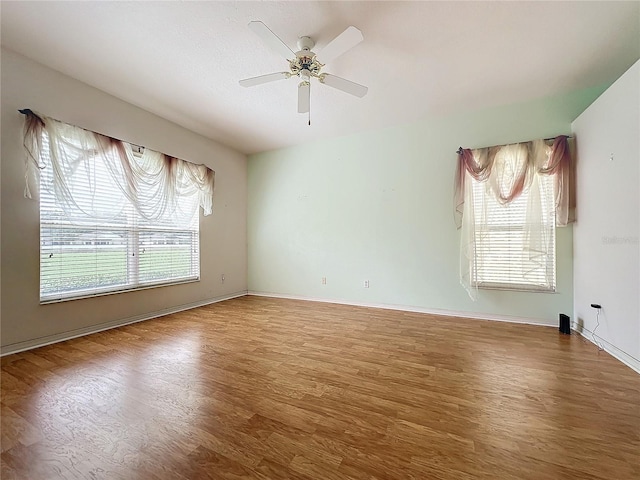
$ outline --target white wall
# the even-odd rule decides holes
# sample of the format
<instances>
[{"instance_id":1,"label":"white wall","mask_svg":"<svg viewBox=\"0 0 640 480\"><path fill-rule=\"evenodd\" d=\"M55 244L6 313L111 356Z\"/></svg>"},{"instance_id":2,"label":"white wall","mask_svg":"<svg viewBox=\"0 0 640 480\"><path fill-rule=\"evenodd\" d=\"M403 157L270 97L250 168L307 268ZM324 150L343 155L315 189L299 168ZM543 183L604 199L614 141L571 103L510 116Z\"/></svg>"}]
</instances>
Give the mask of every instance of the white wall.
<instances>
[{"instance_id":1,"label":"white wall","mask_svg":"<svg viewBox=\"0 0 640 480\"><path fill-rule=\"evenodd\" d=\"M600 325L596 332L605 348L640 372L640 145L640 60L618 80L571 124L576 136L579 162L577 169L577 222L574 228L574 318L580 326L584 326L588 339L596 327L596 312L589 304L596 303L601 305Z\"/></svg>"},{"instance_id":2,"label":"white wall","mask_svg":"<svg viewBox=\"0 0 640 480\"><path fill-rule=\"evenodd\" d=\"M249 206L248 231L250 292L320 299L352 303L394 306L422 311L460 313L476 317L516 319L557 325L559 312L571 313L573 304L572 227L557 229L557 293L553 294L482 290L477 302L472 302L458 280L459 235L453 220L453 180L459 146L480 147L528 140L570 133L570 123L604 88L521 104L456 115L442 119L428 119L419 123L254 155L249 157ZM363 280L370 280L370 289L363 288ZM327 278L327 285L321 285L322 276Z\"/></svg>"},{"instance_id":3,"label":"white wall","mask_svg":"<svg viewBox=\"0 0 640 480\"><path fill-rule=\"evenodd\" d=\"M9 51L3 49L1 60L2 100L1 203L1 342L3 354L20 348L114 324L247 292L246 225L247 197L247 161L245 156L132 105ZM213 215L200 218L201 282L46 305L39 305L39 201L24 199L24 154L22 146L23 116L17 112L18 108L30 108L57 119L197 163L203 163L216 171ZM225 284L220 281L222 272L226 275Z\"/></svg>"}]
</instances>

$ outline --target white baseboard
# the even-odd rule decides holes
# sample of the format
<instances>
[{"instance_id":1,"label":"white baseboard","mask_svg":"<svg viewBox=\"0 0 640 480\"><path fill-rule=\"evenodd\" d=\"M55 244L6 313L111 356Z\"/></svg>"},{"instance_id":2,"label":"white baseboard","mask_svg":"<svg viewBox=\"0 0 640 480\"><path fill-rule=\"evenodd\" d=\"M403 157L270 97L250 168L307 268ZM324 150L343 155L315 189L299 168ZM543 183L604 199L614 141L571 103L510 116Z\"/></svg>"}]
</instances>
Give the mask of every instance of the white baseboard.
<instances>
[{"instance_id":1,"label":"white baseboard","mask_svg":"<svg viewBox=\"0 0 640 480\"><path fill-rule=\"evenodd\" d=\"M139 315L102 323L74 330L7 345L0 347L0 356L8 355L48 345L122 326L156 318L174 313L199 307L247 295L247 291L241 291L227 295L185 304Z\"/></svg>"},{"instance_id":2,"label":"white baseboard","mask_svg":"<svg viewBox=\"0 0 640 480\"><path fill-rule=\"evenodd\" d=\"M155 318L247 295L329 303L430 314L437 315L516 323L521 323L542 326L556 326L555 323L546 323L537 319L500 315L490 315L479 313L444 310L402 305L355 302L341 300L253 291L242 291L227 295L172 307L144 314L103 323L83 328L26 341L0 347L0 357L64 341L98 332ZM640 374L640 361L632 356L603 339L598 337L600 343L605 351ZM576 323L572 323L573 330L580 334L594 344L592 332Z\"/></svg>"},{"instance_id":3,"label":"white baseboard","mask_svg":"<svg viewBox=\"0 0 640 480\"><path fill-rule=\"evenodd\" d=\"M526 324L542 326L557 326L556 321L544 322L543 320L531 318L468 312L434 309L413 306L401 305L372 303L354 302L350 301L302 296L280 294L276 293L253 291L249 291L248 295L279 298L328 303L374 308L394 310L436 315L484 320Z\"/></svg>"},{"instance_id":4,"label":"white baseboard","mask_svg":"<svg viewBox=\"0 0 640 480\"><path fill-rule=\"evenodd\" d=\"M572 329L589 341L600 347L606 352L635 371L640 374L640 360L639 360L600 337L596 335L596 337L600 345L597 345L594 341L592 332L583 326L572 321Z\"/></svg>"}]
</instances>

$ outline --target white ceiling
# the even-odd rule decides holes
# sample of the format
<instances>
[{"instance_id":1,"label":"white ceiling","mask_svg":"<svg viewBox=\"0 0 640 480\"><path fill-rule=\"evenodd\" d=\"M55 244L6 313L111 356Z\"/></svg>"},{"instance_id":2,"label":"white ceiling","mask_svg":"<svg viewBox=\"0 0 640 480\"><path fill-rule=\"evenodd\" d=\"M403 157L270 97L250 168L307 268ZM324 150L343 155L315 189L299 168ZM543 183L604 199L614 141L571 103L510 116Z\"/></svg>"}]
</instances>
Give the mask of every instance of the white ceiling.
<instances>
[{"instance_id":1,"label":"white ceiling","mask_svg":"<svg viewBox=\"0 0 640 480\"><path fill-rule=\"evenodd\" d=\"M246 154L414 121L424 117L533 99L612 82L640 57L640 2L398 2L1 2L1 37L3 46ZM298 36L308 35L316 39L316 52L351 24L361 29L366 40L324 68L327 72L367 85L370 91L362 100L319 83L312 83L311 114L312 125L308 127L306 115L297 114L297 80L291 79L246 89L238 85L238 79L286 70L287 64L246 27L249 21L262 20L294 50Z\"/></svg>"}]
</instances>

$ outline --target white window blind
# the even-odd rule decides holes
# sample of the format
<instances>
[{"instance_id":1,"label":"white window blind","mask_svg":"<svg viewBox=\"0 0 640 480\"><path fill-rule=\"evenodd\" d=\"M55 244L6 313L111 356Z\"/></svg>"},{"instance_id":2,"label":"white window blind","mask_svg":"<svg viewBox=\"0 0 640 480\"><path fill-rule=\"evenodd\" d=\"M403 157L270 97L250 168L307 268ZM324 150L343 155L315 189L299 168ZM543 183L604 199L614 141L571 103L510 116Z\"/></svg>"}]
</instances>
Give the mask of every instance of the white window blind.
<instances>
[{"instance_id":1,"label":"white window blind","mask_svg":"<svg viewBox=\"0 0 640 480\"><path fill-rule=\"evenodd\" d=\"M81 162L74 171L65 172L74 200L73 205L59 205L56 200L53 168L44 168L40 174L40 302L47 302L122 291L187 281L198 280L200 275L199 258L199 215L195 214L192 221L177 225L170 215L161 220L150 221L143 218L124 196L114 194L118 188L108 173L106 165L97 157L89 162ZM198 195L177 199L179 210L197 211ZM51 165L48 156L48 137L44 134L41 163ZM140 162L145 162L144 155L137 157ZM195 206L185 204L195 202Z\"/></svg>"},{"instance_id":2,"label":"white window blind","mask_svg":"<svg viewBox=\"0 0 640 480\"><path fill-rule=\"evenodd\" d=\"M502 205L490 191L488 182L478 182L469 177L472 184L475 215L475 256L471 270L471 280L473 285L482 288L489 288L544 291L555 291L555 221L554 182L552 176L537 175L535 180L518 198L507 204ZM535 208L540 210L541 215L535 219L535 224L528 223L527 209L531 207L531 202L536 202ZM532 189L538 189L539 194L532 198ZM536 244L542 247L536 249Z\"/></svg>"}]
</instances>

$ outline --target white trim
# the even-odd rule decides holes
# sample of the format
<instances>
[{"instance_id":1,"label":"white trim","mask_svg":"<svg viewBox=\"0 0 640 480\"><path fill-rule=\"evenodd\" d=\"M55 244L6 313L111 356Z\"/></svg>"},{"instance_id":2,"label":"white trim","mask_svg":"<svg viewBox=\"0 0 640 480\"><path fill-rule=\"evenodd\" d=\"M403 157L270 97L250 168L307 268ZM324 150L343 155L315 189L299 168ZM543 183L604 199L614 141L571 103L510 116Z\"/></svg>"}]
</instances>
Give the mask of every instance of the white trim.
<instances>
[{"instance_id":1,"label":"white trim","mask_svg":"<svg viewBox=\"0 0 640 480\"><path fill-rule=\"evenodd\" d=\"M43 300L41 296L40 305L45 305L83 299L92 298L149 289L200 282L200 277L182 280L178 280L164 283L157 283L127 287L119 289L114 289L114 287L107 287L108 289L99 289L89 290L91 289L82 290L88 293L82 294L77 291L71 292L70 296L57 296L61 294L50 295Z\"/></svg>"},{"instance_id":2,"label":"white trim","mask_svg":"<svg viewBox=\"0 0 640 480\"><path fill-rule=\"evenodd\" d=\"M640 374L640 361L629 354L597 335L596 336L601 345L603 350L638 373ZM572 329L588 340L596 345L593 339L593 332L575 322L572 322Z\"/></svg>"},{"instance_id":3,"label":"white trim","mask_svg":"<svg viewBox=\"0 0 640 480\"><path fill-rule=\"evenodd\" d=\"M357 302L337 299L332 299L280 294L267 292L249 291L248 295L298 300L319 302L384 309L421 313L436 315L467 318L482 320L496 321L544 326L558 326L555 320L549 322L539 319L492 314L434 309L413 306L401 305Z\"/></svg>"},{"instance_id":4,"label":"white trim","mask_svg":"<svg viewBox=\"0 0 640 480\"><path fill-rule=\"evenodd\" d=\"M102 323L70 331L7 345L0 347L0 356L4 356L40 347L107 330L183 311L247 295L247 291L245 290L222 296L181 305L139 315Z\"/></svg>"},{"instance_id":5,"label":"white trim","mask_svg":"<svg viewBox=\"0 0 640 480\"><path fill-rule=\"evenodd\" d=\"M120 319L66 332L8 345L0 347L0 357L28 350L119 327L223 301L248 295L328 303L420 313L494 321L535 325L542 326L556 326L555 323L546 323L537 319L499 315L489 315L480 313L443 310L401 305L354 302L343 300L279 294L266 292L248 291L240 291L231 294L169 308L136 316ZM598 337L603 346L605 351L638 373L640 373L640 361L603 339ZM572 321L572 329L593 343L592 332Z\"/></svg>"}]
</instances>

